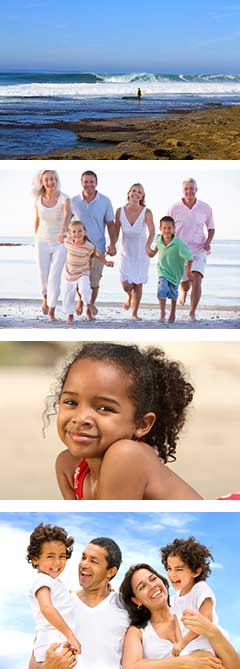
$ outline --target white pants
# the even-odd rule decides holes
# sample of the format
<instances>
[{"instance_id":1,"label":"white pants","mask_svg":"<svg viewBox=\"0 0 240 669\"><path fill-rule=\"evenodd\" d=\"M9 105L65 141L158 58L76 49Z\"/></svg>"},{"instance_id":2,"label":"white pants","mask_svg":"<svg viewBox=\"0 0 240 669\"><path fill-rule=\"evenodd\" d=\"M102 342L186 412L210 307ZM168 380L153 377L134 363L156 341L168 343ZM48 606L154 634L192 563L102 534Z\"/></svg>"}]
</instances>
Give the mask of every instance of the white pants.
<instances>
[{"instance_id":1,"label":"white pants","mask_svg":"<svg viewBox=\"0 0 240 669\"><path fill-rule=\"evenodd\" d=\"M41 241L36 244L37 265L40 275L43 296L47 296L47 303L49 308L55 308L60 292L62 271L64 266L67 251L63 243L50 243Z\"/></svg>"},{"instance_id":2,"label":"white pants","mask_svg":"<svg viewBox=\"0 0 240 669\"><path fill-rule=\"evenodd\" d=\"M63 306L64 312L68 315L74 315L75 305L76 289L78 286L84 305L89 305L91 300L92 294L89 277L88 275L84 275L76 280L71 281L64 279L63 284Z\"/></svg>"}]
</instances>

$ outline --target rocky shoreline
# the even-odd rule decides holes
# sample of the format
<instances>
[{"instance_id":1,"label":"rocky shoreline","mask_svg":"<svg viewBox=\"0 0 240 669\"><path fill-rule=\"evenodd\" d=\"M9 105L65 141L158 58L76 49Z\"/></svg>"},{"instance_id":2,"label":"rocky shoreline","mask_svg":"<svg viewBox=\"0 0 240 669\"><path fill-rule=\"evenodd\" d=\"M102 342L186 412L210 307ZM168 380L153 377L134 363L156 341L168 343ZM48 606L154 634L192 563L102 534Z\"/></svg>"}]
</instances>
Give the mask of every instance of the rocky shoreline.
<instances>
[{"instance_id":1,"label":"rocky shoreline","mask_svg":"<svg viewBox=\"0 0 240 669\"><path fill-rule=\"evenodd\" d=\"M179 110L165 116L158 117L148 116L89 120L85 119L78 122L65 122L57 123L50 126L58 129L71 130L76 136L81 146L74 148L62 150L55 150L46 155L21 156L22 159L32 159L97 160L101 159L114 160L170 160L229 159L236 160L240 159L240 105L228 107L213 105L205 109L183 112Z\"/></svg>"}]
</instances>

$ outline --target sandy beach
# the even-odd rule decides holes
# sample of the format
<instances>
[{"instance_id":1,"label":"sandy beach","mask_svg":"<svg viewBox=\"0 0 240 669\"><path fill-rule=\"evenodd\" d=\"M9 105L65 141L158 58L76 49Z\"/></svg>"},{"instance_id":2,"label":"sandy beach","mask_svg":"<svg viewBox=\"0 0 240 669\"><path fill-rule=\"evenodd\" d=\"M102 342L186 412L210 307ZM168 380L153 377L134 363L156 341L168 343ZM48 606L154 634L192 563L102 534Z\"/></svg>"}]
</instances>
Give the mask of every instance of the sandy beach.
<instances>
[{"instance_id":1,"label":"sandy beach","mask_svg":"<svg viewBox=\"0 0 240 669\"><path fill-rule=\"evenodd\" d=\"M239 489L239 403L240 381L239 372L240 342L187 342L174 342L164 341L160 344L170 358L179 360L184 364L191 381L195 387L195 396L188 413L186 424L179 440L176 463L169 465L194 487L206 498L213 499ZM49 367L44 366L44 344L42 344L42 365L36 366L4 367L0 368L2 386L4 391L1 396L2 421L1 425L3 440L0 458L0 489L2 499L61 499L55 478L54 465L56 456L63 448L56 434L56 426L54 416L43 440L41 430L44 399L49 393L49 388L56 375L55 362ZM61 355L72 350L73 344L66 343ZM13 388L18 401L14 401L14 416L12 408ZM16 343L22 356L24 344L20 345ZM156 346L160 342L156 332ZM143 341L148 339L146 333Z\"/></svg>"},{"instance_id":2,"label":"sandy beach","mask_svg":"<svg viewBox=\"0 0 240 669\"><path fill-rule=\"evenodd\" d=\"M54 323L48 321L47 317L41 314L41 300L1 299L0 304L0 328L9 328L60 329L65 328L70 329L83 328L106 329L110 328L135 329L184 329L188 328L195 329L233 329L240 328L240 310L236 307L209 307L201 306L198 310L198 319L195 323L188 320L188 307L178 307L176 320L174 324L168 324L167 319L164 325L159 320L159 309L157 304L141 304L139 312L142 321L132 321L131 313L124 310L122 303L108 303L98 302L98 313L96 319L90 322L86 320L85 316L75 318L73 325L67 326L64 314L61 305L57 306L56 313L57 319Z\"/></svg>"}]
</instances>

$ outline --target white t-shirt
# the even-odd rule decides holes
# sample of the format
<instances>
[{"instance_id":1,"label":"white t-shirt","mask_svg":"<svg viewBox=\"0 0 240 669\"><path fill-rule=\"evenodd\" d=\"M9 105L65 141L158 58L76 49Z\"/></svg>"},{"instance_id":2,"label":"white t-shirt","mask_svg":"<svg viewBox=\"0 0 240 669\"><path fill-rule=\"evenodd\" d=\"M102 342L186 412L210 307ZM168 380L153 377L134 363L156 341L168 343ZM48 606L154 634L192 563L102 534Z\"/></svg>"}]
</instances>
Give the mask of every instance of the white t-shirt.
<instances>
[{"instance_id":1,"label":"white t-shirt","mask_svg":"<svg viewBox=\"0 0 240 669\"><path fill-rule=\"evenodd\" d=\"M125 633L130 623L127 612L119 600L119 594L114 592L109 594L105 599L96 606L90 607L81 601L76 593L72 593L72 601L76 626L76 636L80 640L82 648L82 652L78 659L77 668L82 669L120 669L121 664L122 648Z\"/></svg>"},{"instance_id":2,"label":"white t-shirt","mask_svg":"<svg viewBox=\"0 0 240 669\"><path fill-rule=\"evenodd\" d=\"M48 622L41 612L37 598L35 593L42 587L49 587L53 605L59 612L74 633L72 597L67 588L59 578L53 578L46 574L38 572L29 593L30 602L35 620L36 626L36 634L34 642L34 654L37 662L44 661L47 650L52 643L65 643L66 639L64 635L60 632Z\"/></svg>"},{"instance_id":3,"label":"white t-shirt","mask_svg":"<svg viewBox=\"0 0 240 669\"><path fill-rule=\"evenodd\" d=\"M36 235L36 240L49 243L58 243L58 236L61 231L64 220L64 214L63 207L64 201L69 198L65 193L60 192L56 205L52 207L47 207L42 204L42 196L40 195L36 200L36 204L38 212L39 220L39 226Z\"/></svg>"},{"instance_id":4,"label":"white t-shirt","mask_svg":"<svg viewBox=\"0 0 240 669\"><path fill-rule=\"evenodd\" d=\"M198 611L205 599L210 598L213 603L213 623L218 625L218 619L215 608L216 604L216 599L214 593L205 581L200 581L195 583L192 589L186 595L180 595L180 591L176 592L171 598L171 611L177 616L181 631L184 637L188 632L189 630L182 624L182 617L183 611L187 609ZM186 655L196 650L208 650L213 653L212 648L206 637L199 635L197 638L189 643L182 652L181 655Z\"/></svg>"}]
</instances>

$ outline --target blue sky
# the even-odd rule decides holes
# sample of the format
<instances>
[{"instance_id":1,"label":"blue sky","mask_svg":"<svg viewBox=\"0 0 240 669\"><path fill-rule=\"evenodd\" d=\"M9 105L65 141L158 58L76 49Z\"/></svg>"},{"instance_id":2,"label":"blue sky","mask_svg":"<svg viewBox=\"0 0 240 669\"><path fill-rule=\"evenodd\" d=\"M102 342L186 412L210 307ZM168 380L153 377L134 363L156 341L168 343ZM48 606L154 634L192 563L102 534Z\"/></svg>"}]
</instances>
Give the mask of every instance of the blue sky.
<instances>
[{"instance_id":1,"label":"blue sky","mask_svg":"<svg viewBox=\"0 0 240 669\"><path fill-rule=\"evenodd\" d=\"M201 0L201 3L194 3L190 0L173 0L167 4L164 0L140 0L122 0L118 3L108 0L92 0L88 4L80 0L22 0L10 0L6 3L1 3L0 16L0 69L72 69L82 71L139 71L195 73L202 72L239 72L240 3L232 0Z\"/></svg>"},{"instance_id":2,"label":"blue sky","mask_svg":"<svg viewBox=\"0 0 240 669\"><path fill-rule=\"evenodd\" d=\"M77 512L67 513L27 513L0 513L0 524L1 551L0 558L1 598L0 603L0 669L10 669L17 665L18 669L26 669L32 643L34 626L27 599L27 593L34 574L31 566L27 564L25 557L30 533L39 522L58 524L65 527L75 538L75 546L73 554L62 576L71 589L77 588L77 567L80 553L89 540L98 536L110 536L120 545L123 555L123 563L118 578L113 582L117 588L127 568L138 561L147 561L158 570L162 571L158 548L177 537L195 536L201 543L205 543L213 553L215 560L212 570L212 574L208 582L215 592L217 600L217 611L221 626L227 629L236 648L240 650L239 618L240 598L240 588L238 580L234 581L234 576L238 578L240 542L240 514L236 512L206 512L178 513L172 512L140 513L81 513Z\"/></svg>"}]
</instances>

